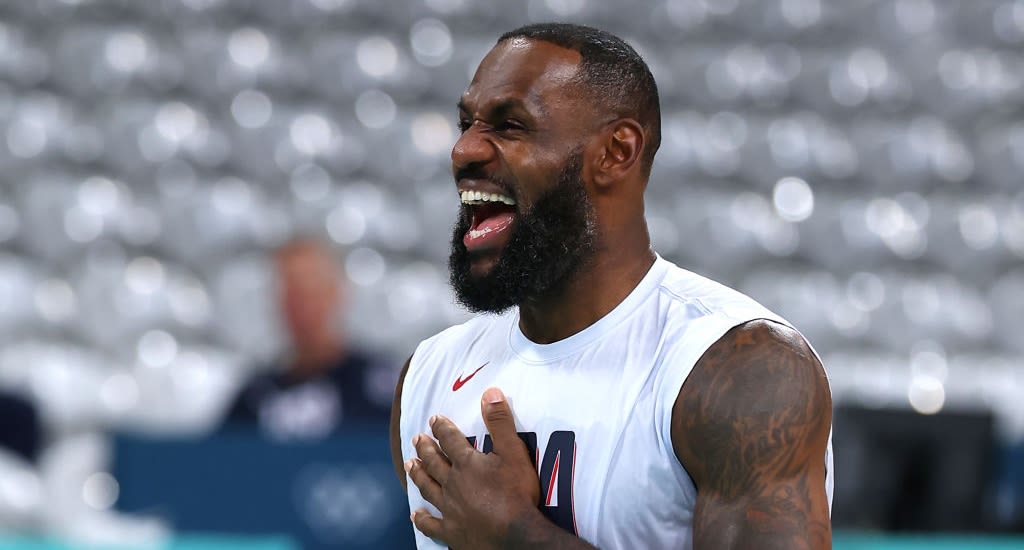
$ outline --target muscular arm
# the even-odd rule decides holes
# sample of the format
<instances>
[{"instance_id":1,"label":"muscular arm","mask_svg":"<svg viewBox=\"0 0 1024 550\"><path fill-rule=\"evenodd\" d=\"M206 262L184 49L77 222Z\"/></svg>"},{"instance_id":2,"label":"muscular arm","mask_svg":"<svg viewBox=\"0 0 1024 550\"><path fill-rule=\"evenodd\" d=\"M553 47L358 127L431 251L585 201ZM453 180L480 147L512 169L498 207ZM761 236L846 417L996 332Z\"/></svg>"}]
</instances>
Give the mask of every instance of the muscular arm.
<instances>
[{"instance_id":1,"label":"muscular arm","mask_svg":"<svg viewBox=\"0 0 1024 550\"><path fill-rule=\"evenodd\" d=\"M825 483L825 454L831 422L831 399L825 372L804 340L793 329L762 319L734 328L713 345L698 362L680 391L672 415L672 439L676 454L693 478L698 490L693 530L694 550L796 549L801 550L826 550L831 548L831 529Z\"/></svg>"},{"instance_id":2,"label":"muscular arm","mask_svg":"<svg viewBox=\"0 0 1024 550\"><path fill-rule=\"evenodd\" d=\"M402 485L403 489L406 489L407 481L406 474L403 466L404 460L402 452L400 428L401 408L401 400L404 380L410 365L412 357L410 357L403 366L398 379L393 399L389 428L390 434L390 445L392 462L396 473Z\"/></svg>"}]
</instances>

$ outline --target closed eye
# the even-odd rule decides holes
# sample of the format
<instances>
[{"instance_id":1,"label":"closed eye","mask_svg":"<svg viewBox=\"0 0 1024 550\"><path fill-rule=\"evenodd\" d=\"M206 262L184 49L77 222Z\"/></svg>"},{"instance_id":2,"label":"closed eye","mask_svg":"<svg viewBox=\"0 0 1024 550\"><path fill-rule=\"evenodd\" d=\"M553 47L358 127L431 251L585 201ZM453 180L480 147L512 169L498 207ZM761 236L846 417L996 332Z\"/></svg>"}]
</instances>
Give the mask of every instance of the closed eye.
<instances>
[{"instance_id":1,"label":"closed eye","mask_svg":"<svg viewBox=\"0 0 1024 550\"><path fill-rule=\"evenodd\" d=\"M494 127L495 130L500 131L523 131L528 130L526 126L517 120L513 119L506 119ZM457 123L460 133L464 133L471 127L473 123L470 119L460 118Z\"/></svg>"},{"instance_id":2,"label":"closed eye","mask_svg":"<svg viewBox=\"0 0 1024 550\"><path fill-rule=\"evenodd\" d=\"M526 126L517 120L513 119L507 119L497 126L497 129L501 131L523 131L527 129Z\"/></svg>"}]
</instances>

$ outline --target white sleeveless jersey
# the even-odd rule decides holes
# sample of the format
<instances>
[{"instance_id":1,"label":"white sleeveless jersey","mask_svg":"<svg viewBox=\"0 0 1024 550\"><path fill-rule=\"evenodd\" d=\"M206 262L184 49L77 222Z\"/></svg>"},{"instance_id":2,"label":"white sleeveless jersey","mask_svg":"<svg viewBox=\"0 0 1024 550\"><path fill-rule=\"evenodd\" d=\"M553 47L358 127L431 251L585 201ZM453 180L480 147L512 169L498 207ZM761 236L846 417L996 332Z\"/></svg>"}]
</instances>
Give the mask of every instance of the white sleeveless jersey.
<instances>
[{"instance_id":1,"label":"white sleeveless jersey","mask_svg":"<svg viewBox=\"0 0 1024 550\"><path fill-rule=\"evenodd\" d=\"M541 509L549 519L602 549L691 549L696 488L674 453L670 433L672 409L684 381L701 355L731 328L756 318L788 323L747 296L678 267L659 257L637 287L615 309L586 329L563 340L545 346L529 341L518 328L518 309L499 315L482 315L424 341L414 353L402 390L400 431L404 459L416 456L410 440L417 433L430 433L427 421L434 413L450 417L481 451L492 448L479 410L482 391L491 386L501 387L513 409L518 431L535 456L541 482ZM411 510L426 508L439 515L409 480L408 495ZM824 458L827 466L826 492L831 506L833 481L831 440ZM418 548L445 548L416 531Z\"/></svg>"}]
</instances>

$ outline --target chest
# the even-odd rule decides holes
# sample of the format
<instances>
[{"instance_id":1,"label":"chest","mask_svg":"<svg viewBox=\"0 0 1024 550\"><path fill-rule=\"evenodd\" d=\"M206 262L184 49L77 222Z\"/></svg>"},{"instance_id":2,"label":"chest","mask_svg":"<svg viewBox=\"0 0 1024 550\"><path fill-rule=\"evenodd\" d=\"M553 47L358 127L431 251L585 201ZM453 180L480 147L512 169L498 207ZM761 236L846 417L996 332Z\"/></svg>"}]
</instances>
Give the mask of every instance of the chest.
<instances>
[{"instance_id":1,"label":"chest","mask_svg":"<svg viewBox=\"0 0 1024 550\"><path fill-rule=\"evenodd\" d=\"M442 414L452 419L480 452L489 452L493 445L481 418L481 395L487 387L500 387L510 401L518 431L537 469L541 492L541 509L550 520L568 531L593 541L601 528L613 528L604 517L620 521L632 516L623 510L634 509L643 516L643 509L657 505L659 499L652 499L651 486L661 483L651 476L671 475L669 457L660 449L655 417L655 397L652 387L653 371L658 367L652 354L643 361L598 353L581 355L570 361L542 365L525 363L509 355L488 361L478 357L464 359L462 369L452 365L444 382L436 385L431 400L417 416L424 425L431 414Z\"/></svg>"},{"instance_id":2,"label":"chest","mask_svg":"<svg viewBox=\"0 0 1024 550\"><path fill-rule=\"evenodd\" d=\"M478 438L481 450L487 439L481 413L481 396L488 387L499 387L509 400L520 432L534 434L539 452L543 452L551 435L557 433L572 433L577 446L584 444L597 448L608 449L614 446L647 386L650 372L654 365L651 357L641 362L599 353L583 353L561 361L541 364L524 362L509 352L488 358L486 354L474 354L448 362L437 370L442 379L434 385L424 408L427 419L432 414L442 414L456 422L468 436Z\"/></svg>"}]
</instances>

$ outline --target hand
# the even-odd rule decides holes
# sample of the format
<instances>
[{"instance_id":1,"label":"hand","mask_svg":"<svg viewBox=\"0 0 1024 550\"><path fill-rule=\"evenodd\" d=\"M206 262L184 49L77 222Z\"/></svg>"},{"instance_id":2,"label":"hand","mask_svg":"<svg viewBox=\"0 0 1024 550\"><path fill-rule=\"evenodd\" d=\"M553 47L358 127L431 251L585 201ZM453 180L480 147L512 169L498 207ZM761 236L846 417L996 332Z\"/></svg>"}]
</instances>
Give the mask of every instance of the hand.
<instances>
[{"instance_id":1,"label":"hand","mask_svg":"<svg viewBox=\"0 0 1024 550\"><path fill-rule=\"evenodd\" d=\"M450 548L501 548L511 524L530 514L539 514L540 483L536 469L530 459L526 446L518 436L510 406L501 391L492 387L484 392L481 404L483 419L493 442L493 451L488 454L478 452L453 422L441 416L433 416L429 422L436 441L425 434L414 436L413 441L418 457L406 461L405 469L424 498L438 508L442 517L434 517L425 509L413 511L412 520L416 527L427 536L444 541Z\"/></svg>"}]
</instances>

